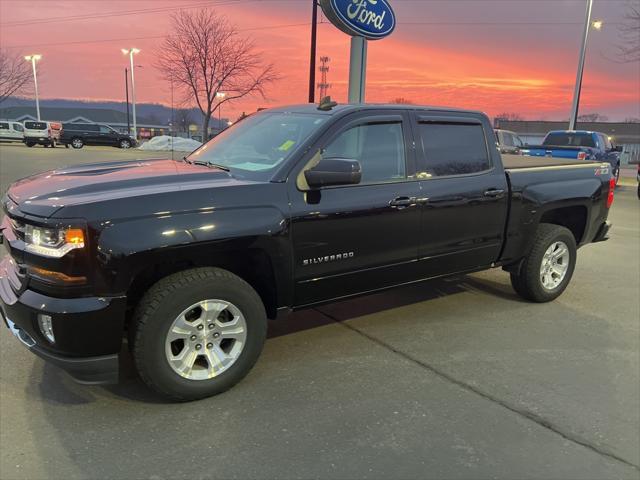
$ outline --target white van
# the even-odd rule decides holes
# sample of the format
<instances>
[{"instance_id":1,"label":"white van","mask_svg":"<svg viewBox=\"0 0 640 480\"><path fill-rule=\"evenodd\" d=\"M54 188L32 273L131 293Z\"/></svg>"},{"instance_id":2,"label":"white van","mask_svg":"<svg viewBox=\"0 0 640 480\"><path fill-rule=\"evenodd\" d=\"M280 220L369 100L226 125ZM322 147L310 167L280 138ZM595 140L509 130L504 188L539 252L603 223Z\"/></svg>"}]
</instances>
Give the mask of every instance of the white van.
<instances>
[{"instance_id":1,"label":"white van","mask_svg":"<svg viewBox=\"0 0 640 480\"><path fill-rule=\"evenodd\" d=\"M32 147L37 144L47 147L55 147L59 141L61 126L60 122L34 121L24 121L24 142L28 147Z\"/></svg>"},{"instance_id":2,"label":"white van","mask_svg":"<svg viewBox=\"0 0 640 480\"><path fill-rule=\"evenodd\" d=\"M23 125L18 122L2 120L0 120L0 141L13 141L22 142L24 138L24 129Z\"/></svg>"}]
</instances>

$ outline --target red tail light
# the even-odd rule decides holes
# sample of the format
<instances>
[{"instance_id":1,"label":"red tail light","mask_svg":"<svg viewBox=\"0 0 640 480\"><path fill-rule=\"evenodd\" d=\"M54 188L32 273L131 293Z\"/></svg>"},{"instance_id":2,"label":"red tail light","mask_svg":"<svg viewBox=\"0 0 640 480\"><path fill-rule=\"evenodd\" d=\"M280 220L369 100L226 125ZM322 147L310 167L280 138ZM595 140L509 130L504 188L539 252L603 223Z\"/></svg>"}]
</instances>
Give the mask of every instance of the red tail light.
<instances>
[{"instance_id":1,"label":"red tail light","mask_svg":"<svg viewBox=\"0 0 640 480\"><path fill-rule=\"evenodd\" d=\"M611 177L609 183L609 190L607 200L607 208L610 208L614 201L614 192L616 183L615 182L615 177Z\"/></svg>"},{"instance_id":2,"label":"red tail light","mask_svg":"<svg viewBox=\"0 0 640 480\"><path fill-rule=\"evenodd\" d=\"M583 151L582 151L578 153L577 159L580 160L586 160L587 156L587 153Z\"/></svg>"}]
</instances>

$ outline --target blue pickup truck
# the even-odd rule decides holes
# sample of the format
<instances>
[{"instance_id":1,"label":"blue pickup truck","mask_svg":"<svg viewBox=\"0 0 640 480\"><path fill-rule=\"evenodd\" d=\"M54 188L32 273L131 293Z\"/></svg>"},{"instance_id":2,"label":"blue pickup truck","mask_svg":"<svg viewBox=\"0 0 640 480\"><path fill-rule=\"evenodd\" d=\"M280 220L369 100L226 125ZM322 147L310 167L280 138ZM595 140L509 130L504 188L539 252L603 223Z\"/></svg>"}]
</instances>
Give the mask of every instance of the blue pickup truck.
<instances>
[{"instance_id":1,"label":"blue pickup truck","mask_svg":"<svg viewBox=\"0 0 640 480\"><path fill-rule=\"evenodd\" d=\"M551 131L546 136L541 146L534 146L528 145L522 150L522 154L530 156L548 157L585 160L607 161L612 167L612 175L615 179L617 185L620 172L620 157L621 147L613 146L608 136L604 133L588 131Z\"/></svg>"}]
</instances>

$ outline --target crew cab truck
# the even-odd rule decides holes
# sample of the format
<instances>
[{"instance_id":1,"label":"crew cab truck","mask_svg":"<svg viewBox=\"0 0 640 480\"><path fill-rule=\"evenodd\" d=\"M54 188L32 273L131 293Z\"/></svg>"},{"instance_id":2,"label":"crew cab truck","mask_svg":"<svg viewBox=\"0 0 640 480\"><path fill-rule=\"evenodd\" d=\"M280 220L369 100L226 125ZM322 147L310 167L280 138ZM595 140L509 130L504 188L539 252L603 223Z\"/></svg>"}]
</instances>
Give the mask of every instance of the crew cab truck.
<instances>
[{"instance_id":1,"label":"crew cab truck","mask_svg":"<svg viewBox=\"0 0 640 480\"><path fill-rule=\"evenodd\" d=\"M2 233L8 254L0 265L0 309L6 325L32 352L62 367L82 383L116 382L120 348L127 342L142 380L163 395L182 402L217 394L231 387L247 374L263 349L268 320L290 311L436 277L501 267L509 273L516 293L533 302L549 302L565 291L575 269L578 247L607 239L607 216L614 196L609 163L499 156L490 122L483 113L438 108L386 105L337 105L325 102L319 106L307 105L261 111L241 121L181 160L146 160L92 164L55 170L16 181L4 195Z\"/></svg>"},{"instance_id":2,"label":"crew cab truck","mask_svg":"<svg viewBox=\"0 0 640 480\"><path fill-rule=\"evenodd\" d=\"M527 145L522 151L523 155L562 158L568 159L605 161L610 164L616 185L619 181L620 169L620 154L622 147L612 145L608 135L599 132L585 131L551 131L545 137L541 146L533 146Z\"/></svg>"}]
</instances>

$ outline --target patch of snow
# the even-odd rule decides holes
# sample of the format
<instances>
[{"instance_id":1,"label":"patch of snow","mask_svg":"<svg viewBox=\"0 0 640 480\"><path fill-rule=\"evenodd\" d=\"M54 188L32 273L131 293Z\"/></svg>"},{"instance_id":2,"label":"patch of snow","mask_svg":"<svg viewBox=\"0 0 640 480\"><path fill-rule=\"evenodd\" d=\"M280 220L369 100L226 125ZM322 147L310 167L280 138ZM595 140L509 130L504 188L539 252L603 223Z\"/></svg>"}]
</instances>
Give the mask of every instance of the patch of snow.
<instances>
[{"instance_id":1,"label":"patch of snow","mask_svg":"<svg viewBox=\"0 0 640 480\"><path fill-rule=\"evenodd\" d=\"M202 143L195 140L178 137L172 137L164 135L160 136L157 136L142 144L139 148L140 150L159 151L170 151L172 150L190 152L202 145ZM171 147L173 142L173 148Z\"/></svg>"}]
</instances>

